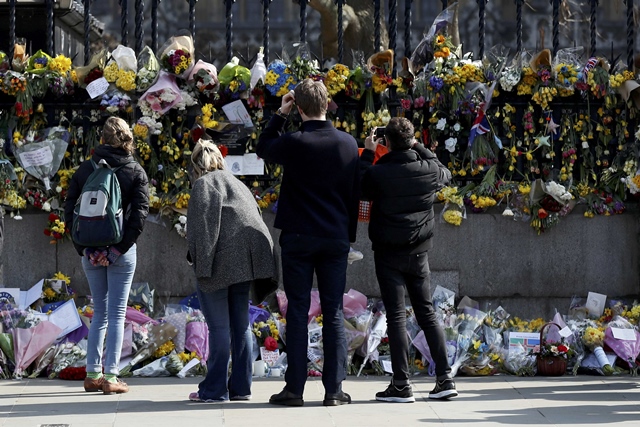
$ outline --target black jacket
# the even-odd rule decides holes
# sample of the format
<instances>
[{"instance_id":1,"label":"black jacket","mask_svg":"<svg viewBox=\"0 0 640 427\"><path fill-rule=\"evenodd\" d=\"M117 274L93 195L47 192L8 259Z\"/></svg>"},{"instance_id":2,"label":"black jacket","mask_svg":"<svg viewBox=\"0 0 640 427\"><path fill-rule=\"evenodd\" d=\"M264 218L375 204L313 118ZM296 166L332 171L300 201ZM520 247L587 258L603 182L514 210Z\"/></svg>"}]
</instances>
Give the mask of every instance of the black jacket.
<instances>
[{"instance_id":1,"label":"black jacket","mask_svg":"<svg viewBox=\"0 0 640 427\"><path fill-rule=\"evenodd\" d=\"M370 150L364 150L360 158L362 174L362 198L372 201L370 221L368 229L373 251L392 252L396 254L415 254L430 250L434 224L433 202L436 192L451 179L451 173L436 157L433 153L420 144L416 144L413 149L389 152L380 158L375 165L372 165L374 153Z\"/></svg>"},{"instance_id":2,"label":"black jacket","mask_svg":"<svg viewBox=\"0 0 640 427\"><path fill-rule=\"evenodd\" d=\"M284 231L303 235L355 241L356 235L359 198L359 162L357 144L354 138L347 133L335 129L330 121L310 120L302 123L300 130L296 132L280 134L286 120L278 115L274 115L262 132L256 150L257 155L266 160L283 165L284 171L274 226Z\"/></svg>"},{"instance_id":3,"label":"black jacket","mask_svg":"<svg viewBox=\"0 0 640 427\"><path fill-rule=\"evenodd\" d=\"M143 168L122 148L117 148L107 145L100 145L95 150L92 159L96 164L103 158L113 168L125 165L115 173L121 189L124 218L124 232L122 241L113 247L124 255L135 242L142 232L149 209L148 178ZM70 229L72 224L74 207L86 181L93 171L93 167L90 160L86 160L79 167L72 177L69 186L65 203L65 220L67 228ZM83 255L84 247L73 243L79 255Z\"/></svg>"}]
</instances>

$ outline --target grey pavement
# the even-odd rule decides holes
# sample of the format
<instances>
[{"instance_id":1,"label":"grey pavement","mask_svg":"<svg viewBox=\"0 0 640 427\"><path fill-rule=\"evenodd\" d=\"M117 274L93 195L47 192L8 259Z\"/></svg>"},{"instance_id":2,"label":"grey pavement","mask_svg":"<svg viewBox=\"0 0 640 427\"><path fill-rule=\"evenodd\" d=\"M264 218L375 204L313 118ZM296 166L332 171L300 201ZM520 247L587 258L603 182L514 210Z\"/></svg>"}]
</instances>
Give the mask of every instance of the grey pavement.
<instances>
[{"instance_id":1,"label":"grey pavement","mask_svg":"<svg viewBox=\"0 0 640 427\"><path fill-rule=\"evenodd\" d=\"M448 401L430 401L427 396L434 384L433 378L421 376L411 378L416 403L388 403L374 401L375 392L385 389L390 377L349 377L342 388L352 396L353 404L336 407L322 407L324 390L320 378L309 378L304 395L305 407L292 408L268 405L269 396L280 391L285 383L282 378L255 379L252 388L253 398L249 401L208 404L187 401L188 392L195 391L201 378L129 378L130 393L106 396L100 393L85 393L81 381L50 380L43 378L28 380L0 380L0 427L42 427L54 425L58 427L117 427L140 426L166 427L206 425L216 427L257 426L302 426L306 427L325 426L457 426L476 427L525 425L530 427L543 426L582 426L595 425L640 426L640 381L638 377L623 376L617 377L577 376L523 378L510 376L460 377L455 378L460 395Z\"/></svg>"}]
</instances>

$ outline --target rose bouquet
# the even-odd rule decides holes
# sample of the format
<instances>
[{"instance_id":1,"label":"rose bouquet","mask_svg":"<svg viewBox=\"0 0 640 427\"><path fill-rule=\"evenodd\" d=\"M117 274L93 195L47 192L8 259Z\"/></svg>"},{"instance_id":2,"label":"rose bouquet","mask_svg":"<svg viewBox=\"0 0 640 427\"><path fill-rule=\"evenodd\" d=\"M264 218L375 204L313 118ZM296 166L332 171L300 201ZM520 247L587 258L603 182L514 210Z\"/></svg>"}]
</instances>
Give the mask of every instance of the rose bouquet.
<instances>
[{"instance_id":1,"label":"rose bouquet","mask_svg":"<svg viewBox=\"0 0 640 427\"><path fill-rule=\"evenodd\" d=\"M164 71L177 77L186 78L189 74L194 63L194 45L191 35L181 35L171 37L159 51L160 65Z\"/></svg>"},{"instance_id":2,"label":"rose bouquet","mask_svg":"<svg viewBox=\"0 0 640 427\"><path fill-rule=\"evenodd\" d=\"M143 92L150 88L157 80L160 72L160 65L153 51L149 46L145 46L138 56L137 61L136 88L138 92Z\"/></svg>"},{"instance_id":3,"label":"rose bouquet","mask_svg":"<svg viewBox=\"0 0 640 427\"><path fill-rule=\"evenodd\" d=\"M201 94L210 99L214 97L218 89L219 84L216 67L212 64L199 60L198 61L189 74L188 82L194 87L196 92Z\"/></svg>"}]
</instances>

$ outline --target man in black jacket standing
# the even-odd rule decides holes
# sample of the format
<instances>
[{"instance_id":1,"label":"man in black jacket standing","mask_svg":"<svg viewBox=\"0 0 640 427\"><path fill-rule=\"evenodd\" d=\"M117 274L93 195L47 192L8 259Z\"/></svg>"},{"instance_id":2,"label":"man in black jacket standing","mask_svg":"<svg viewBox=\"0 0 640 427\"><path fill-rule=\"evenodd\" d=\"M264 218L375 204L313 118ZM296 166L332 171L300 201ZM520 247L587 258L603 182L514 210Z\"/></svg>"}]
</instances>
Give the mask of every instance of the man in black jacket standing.
<instances>
[{"instance_id":1,"label":"man in black jacket standing","mask_svg":"<svg viewBox=\"0 0 640 427\"><path fill-rule=\"evenodd\" d=\"M372 165L377 145L382 139L376 140L374 134L365 139L365 148L360 159L363 172L362 183L363 198L372 201L369 229L369 236L372 243L376 273L386 311L393 376L391 383L387 389L376 394L376 400L392 402L415 402L409 381L408 364L409 345L406 326L405 288L408 293L419 325L424 332L432 357L435 362L437 379L435 388L428 396L434 399L444 399L454 397L458 394L451 376L451 369L448 363L443 329L438 323L430 297L430 274L428 262L428 251L431 247L434 223L433 200L437 191L451 179L451 173L436 157L433 153L414 139L414 126L405 118L396 117L389 121L384 136L389 152Z\"/></svg>"},{"instance_id":2,"label":"man in black jacket standing","mask_svg":"<svg viewBox=\"0 0 640 427\"><path fill-rule=\"evenodd\" d=\"M282 230L280 239L284 290L288 300L286 337L288 364L285 376L286 386L281 392L270 397L270 404L293 406L302 406L304 402L302 398L307 375L308 316L314 271L317 277L323 320L323 338L324 362L322 380L325 390L323 406L335 406L350 403L351 397L342 391L342 382L346 378L347 348L343 320L343 296L346 284L347 258L351 242L355 242L359 199L359 162L357 144L354 138L347 133L336 130L326 118L328 95L324 83L306 79L284 97L278 113L272 117L260 136L256 152L263 159L283 165L284 172L274 227ZM298 132L281 133L295 102L303 122Z\"/></svg>"}]
</instances>

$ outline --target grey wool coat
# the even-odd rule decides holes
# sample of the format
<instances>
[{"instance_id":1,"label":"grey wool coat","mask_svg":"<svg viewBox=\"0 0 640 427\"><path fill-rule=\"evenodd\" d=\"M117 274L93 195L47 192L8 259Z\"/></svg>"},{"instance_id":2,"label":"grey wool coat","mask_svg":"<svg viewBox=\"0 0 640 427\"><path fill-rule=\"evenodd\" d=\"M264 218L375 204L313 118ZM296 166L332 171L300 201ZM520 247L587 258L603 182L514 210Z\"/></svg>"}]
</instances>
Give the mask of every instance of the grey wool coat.
<instances>
[{"instance_id":1,"label":"grey wool coat","mask_svg":"<svg viewBox=\"0 0 640 427\"><path fill-rule=\"evenodd\" d=\"M263 220L255 199L246 185L226 170L216 170L208 173L195 181L190 196L187 219L187 237L190 254L200 290L204 292L211 292L225 288L237 283L275 277L277 273L272 239L269 231Z\"/></svg>"}]
</instances>

